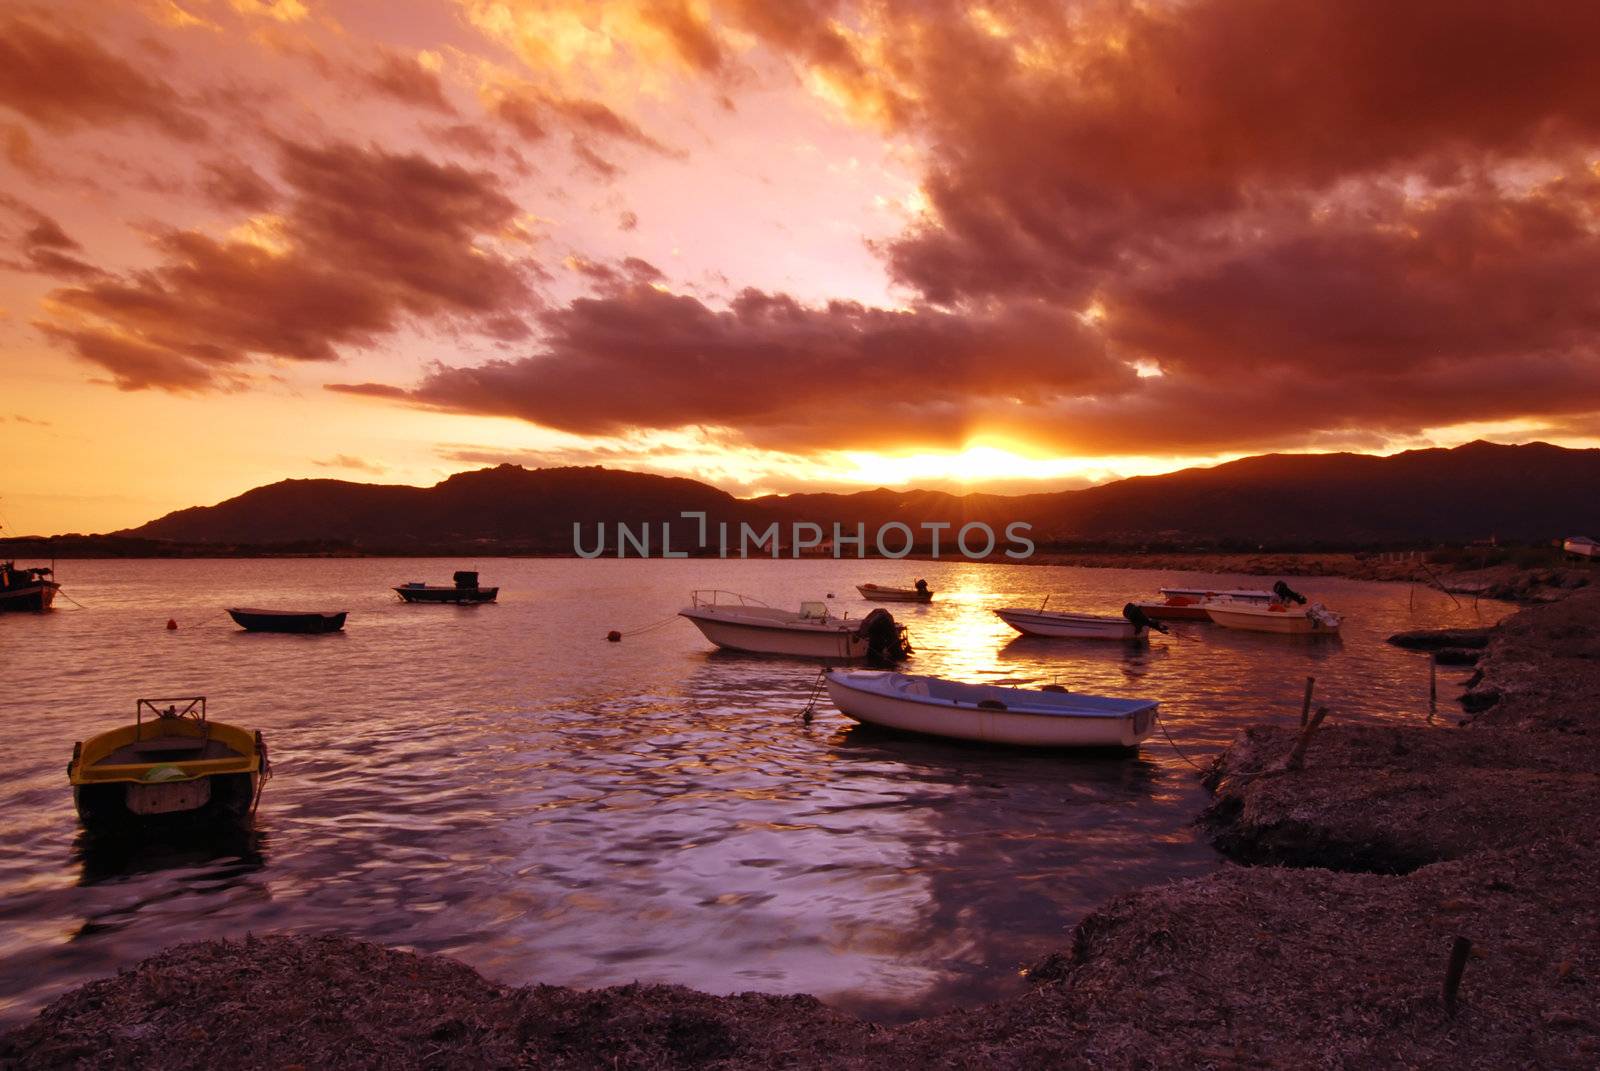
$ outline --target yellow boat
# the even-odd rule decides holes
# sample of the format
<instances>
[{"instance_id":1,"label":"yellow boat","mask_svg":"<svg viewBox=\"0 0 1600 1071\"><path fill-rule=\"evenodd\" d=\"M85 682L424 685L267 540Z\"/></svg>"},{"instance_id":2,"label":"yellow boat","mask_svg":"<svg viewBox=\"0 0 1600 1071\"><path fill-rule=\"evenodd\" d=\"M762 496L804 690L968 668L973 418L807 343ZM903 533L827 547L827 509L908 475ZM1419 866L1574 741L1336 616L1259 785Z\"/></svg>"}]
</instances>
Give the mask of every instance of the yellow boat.
<instances>
[{"instance_id":1,"label":"yellow boat","mask_svg":"<svg viewBox=\"0 0 1600 1071\"><path fill-rule=\"evenodd\" d=\"M106 732L76 744L67 770L79 816L86 828L106 828L177 817L222 824L244 824L250 821L270 768L261 733L207 720L205 696L137 700L135 724Z\"/></svg>"}]
</instances>

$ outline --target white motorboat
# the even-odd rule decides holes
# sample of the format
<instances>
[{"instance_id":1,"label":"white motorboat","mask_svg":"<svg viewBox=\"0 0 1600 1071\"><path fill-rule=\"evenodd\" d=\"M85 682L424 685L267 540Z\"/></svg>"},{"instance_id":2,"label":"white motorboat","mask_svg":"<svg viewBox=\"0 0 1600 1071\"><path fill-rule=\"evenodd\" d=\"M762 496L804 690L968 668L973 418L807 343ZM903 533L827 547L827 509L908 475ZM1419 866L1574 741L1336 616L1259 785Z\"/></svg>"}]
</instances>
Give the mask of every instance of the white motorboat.
<instances>
[{"instance_id":1,"label":"white motorboat","mask_svg":"<svg viewBox=\"0 0 1600 1071\"><path fill-rule=\"evenodd\" d=\"M1060 611L1011 607L995 610L996 615L1024 635L1040 637L1097 639L1130 641L1145 638L1150 628L1165 632L1165 628L1147 617L1139 607L1131 603L1125 606L1123 615L1117 617Z\"/></svg>"},{"instance_id":2,"label":"white motorboat","mask_svg":"<svg viewBox=\"0 0 1600 1071\"><path fill-rule=\"evenodd\" d=\"M1228 628L1285 634L1337 634L1342 622L1341 616L1318 603L1302 606L1291 606L1278 601L1263 605L1242 603L1232 604L1219 602L1206 604L1207 615L1215 622Z\"/></svg>"},{"instance_id":3,"label":"white motorboat","mask_svg":"<svg viewBox=\"0 0 1600 1071\"><path fill-rule=\"evenodd\" d=\"M910 588L897 588L869 583L856 586L861 596L869 601L890 602L931 602L934 594L927 586L925 581L918 580L918 586Z\"/></svg>"},{"instance_id":4,"label":"white motorboat","mask_svg":"<svg viewBox=\"0 0 1600 1071\"><path fill-rule=\"evenodd\" d=\"M1081 695L1056 688L1028 689L965 683L927 676L880 671L832 670L825 679L830 698L842 713L856 721L887 728L964 740L1041 747L1135 747L1151 733L1158 706L1157 701Z\"/></svg>"},{"instance_id":5,"label":"white motorboat","mask_svg":"<svg viewBox=\"0 0 1600 1071\"><path fill-rule=\"evenodd\" d=\"M803 602L798 612L775 608L737 593L709 590L692 592L691 605L679 611L719 648L746 652L811 658L856 659L871 657L889 661L901 661L909 652L904 630L887 610L875 609L858 619L832 617L825 601Z\"/></svg>"},{"instance_id":6,"label":"white motorboat","mask_svg":"<svg viewBox=\"0 0 1600 1071\"><path fill-rule=\"evenodd\" d=\"M1563 541L1563 552L1571 556L1586 558L1600 558L1600 542L1585 536L1574 536Z\"/></svg>"}]
</instances>

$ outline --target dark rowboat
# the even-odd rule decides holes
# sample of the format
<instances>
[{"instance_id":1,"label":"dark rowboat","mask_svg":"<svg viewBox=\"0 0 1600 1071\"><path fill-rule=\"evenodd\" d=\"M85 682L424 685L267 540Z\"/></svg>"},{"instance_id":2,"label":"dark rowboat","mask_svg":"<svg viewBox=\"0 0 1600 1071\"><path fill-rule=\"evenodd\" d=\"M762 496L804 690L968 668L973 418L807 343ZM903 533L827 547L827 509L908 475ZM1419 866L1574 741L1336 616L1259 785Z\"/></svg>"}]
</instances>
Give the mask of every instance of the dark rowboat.
<instances>
[{"instance_id":1,"label":"dark rowboat","mask_svg":"<svg viewBox=\"0 0 1600 1071\"><path fill-rule=\"evenodd\" d=\"M496 601L499 587L479 587L478 582L478 573L474 571L457 571L453 576L454 583L450 585L430 585L419 581L398 586L393 589L403 601L411 603L486 603Z\"/></svg>"},{"instance_id":2,"label":"dark rowboat","mask_svg":"<svg viewBox=\"0 0 1600 1071\"><path fill-rule=\"evenodd\" d=\"M11 561L0 562L0 612L41 612L49 610L60 585L52 580L53 572L50 568L19 568Z\"/></svg>"},{"instance_id":3,"label":"dark rowboat","mask_svg":"<svg viewBox=\"0 0 1600 1071\"><path fill-rule=\"evenodd\" d=\"M249 631L304 634L336 632L342 630L346 621L347 611L329 612L273 610L242 608L228 608L227 612L239 626Z\"/></svg>"}]
</instances>

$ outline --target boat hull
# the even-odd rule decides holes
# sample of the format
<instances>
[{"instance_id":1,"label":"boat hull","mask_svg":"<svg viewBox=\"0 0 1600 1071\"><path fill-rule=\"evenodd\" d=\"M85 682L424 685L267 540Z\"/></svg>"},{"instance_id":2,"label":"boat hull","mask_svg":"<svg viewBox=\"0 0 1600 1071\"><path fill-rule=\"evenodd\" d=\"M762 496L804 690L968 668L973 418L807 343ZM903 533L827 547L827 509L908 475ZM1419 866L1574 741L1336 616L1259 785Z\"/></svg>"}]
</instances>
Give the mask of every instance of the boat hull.
<instances>
[{"instance_id":1,"label":"boat hull","mask_svg":"<svg viewBox=\"0 0 1600 1071\"><path fill-rule=\"evenodd\" d=\"M1007 608L994 611L1002 620L1022 634L1036 637L1132 641L1145 637L1146 630L1124 619L1013 608Z\"/></svg>"},{"instance_id":2,"label":"boat hull","mask_svg":"<svg viewBox=\"0 0 1600 1071\"><path fill-rule=\"evenodd\" d=\"M94 830L115 830L135 826L239 826L251 821L266 764L262 735L218 722L200 723L186 718L163 718L98 734L77 745L67 769L76 808L84 827ZM168 750L163 746L171 740L187 745Z\"/></svg>"},{"instance_id":3,"label":"boat hull","mask_svg":"<svg viewBox=\"0 0 1600 1071\"><path fill-rule=\"evenodd\" d=\"M40 582L6 590L0 592L0 612L43 612L51 609L59 585L52 582Z\"/></svg>"},{"instance_id":4,"label":"boat hull","mask_svg":"<svg viewBox=\"0 0 1600 1071\"><path fill-rule=\"evenodd\" d=\"M927 603L932 601L933 591L921 592L914 589L900 589L881 587L870 585L858 585L857 589L861 596L869 601L886 602Z\"/></svg>"},{"instance_id":5,"label":"boat hull","mask_svg":"<svg viewBox=\"0 0 1600 1071\"><path fill-rule=\"evenodd\" d=\"M1152 620L1173 620L1210 621L1209 616L1203 604L1199 602L1185 603L1169 601L1137 601L1133 604L1138 607Z\"/></svg>"},{"instance_id":6,"label":"boat hull","mask_svg":"<svg viewBox=\"0 0 1600 1071\"><path fill-rule=\"evenodd\" d=\"M710 642L723 649L761 654L811 658L852 660L867 657L868 639L854 635L853 626L832 628L760 623L732 620L704 610L686 610L679 613L694 623Z\"/></svg>"},{"instance_id":7,"label":"boat hull","mask_svg":"<svg viewBox=\"0 0 1600 1071\"><path fill-rule=\"evenodd\" d=\"M1134 748L1152 732L1157 703L1132 704L1127 713L1072 716L980 707L975 703L941 704L915 701L852 686L848 675L829 673L826 683L830 698L842 714L858 722L901 732L982 743L1047 748ZM1010 689L986 689L992 693L1022 692Z\"/></svg>"},{"instance_id":8,"label":"boat hull","mask_svg":"<svg viewBox=\"0 0 1600 1071\"><path fill-rule=\"evenodd\" d=\"M231 608L226 611L240 627L248 631L299 634L317 634L335 632L343 630L348 612L308 612L302 613L266 612Z\"/></svg>"},{"instance_id":9,"label":"boat hull","mask_svg":"<svg viewBox=\"0 0 1600 1071\"><path fill-rule=\"evenodd\" d=\"M400 586L393 589L403 601L410 603L445 604L467 604L492 603L497 600L498 587L478 588L461 588L450 586L434 586L416 587Z\"/></svg>"},{"instance_id":10,"label":"boat hull","mask_svg":"<svg viewBox=\"0 0 1600 1071\"><path fill-rule=\"evenodd\" d=\"M1333 635L1338 633L1338 625L1330 627L1321 623L1302 610L1288 610L1281 612L1263 611L1257 612L1241 609L1210 606L1207 615L1216 623L1228 628L1250 631L1294 635Z\"/></svg>"},{"instance_id":11,"label":"boat hull","mask_svg":"<svg viewBox=\"0 0 1600 1071\"><path fill-rule=\"evenodd\" d=\"M73 788L74 805L83 826L92 831L118 831L136 827L187 826L210 828L237 828L250 824L254 801L259 789L259 774L221 774L175 785L145 786L121 783L79 785ZM185 798L172 794L165 803L152 797L151 790L185 789Z\"/></svg>"}]
</instances>

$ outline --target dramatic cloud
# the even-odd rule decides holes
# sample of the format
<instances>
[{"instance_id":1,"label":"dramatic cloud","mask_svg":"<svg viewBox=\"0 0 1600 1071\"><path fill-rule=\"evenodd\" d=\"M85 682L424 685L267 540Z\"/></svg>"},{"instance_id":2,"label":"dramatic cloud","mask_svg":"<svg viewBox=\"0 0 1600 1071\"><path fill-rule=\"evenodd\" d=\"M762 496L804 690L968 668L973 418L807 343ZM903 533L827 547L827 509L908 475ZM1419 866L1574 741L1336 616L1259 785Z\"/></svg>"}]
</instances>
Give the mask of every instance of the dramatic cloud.
<instances>
[{"instance_id":1,"label":"dramatic cloud","mask_svg":"<svg viewBox=\"0 0 1600 1071\"><path fill-rule=\"evenodd\" d=\"M201 190L211 202L223 208L259 212L270 208L277 200L278 192L250 166L237 160L223 160L208 163L202 166Z\"/></svg>"},{"instance_id":2,"label":"dramatic cloud","mask_svg":"<svg viewBox=\"0 0 1600 1071\"><path fill-rule=\"evenodd\" d=\"M193 140L205 134L206 124L193 114L167 82L142 71L81 33L54 30L37 21L16 15L0 18L0 104L46 127L61 130L87 125L104 125L131 122L143 123L180 139Z\"/></svg>"},{"instance_id":3,"label":"dramatic cloud","mask_svg":"<svg viewBox=\"0 0 1600 1071\"><path fill-rule=\"evenodd\" d=\"M845 302L810 308L784 295L745 290L720 312L693 298L622 280L624 273L646 276L651 266L640 263L601 273L608 295L580 300L543 316L544 350L537 356L467 368L439 368L404 398L444 409L521 417L553 428L585 434L613 434L632 428L668 429L694 425L732 426L758 446L781 449L852 445L958 444L982 422L1019 417L1063 398L1130 390L1137 379L1128 367L1106 356L1096 335L1075 316L1030 302L959 316L923 307L901 313ZM360 384L333 388L395 398L392 389Z\"/></svg>"},{"instance_id":4,"label":"dramatic cloud","mask_svg":"<svg viewBox=\"0 0 1600 1071\"><path fill-rule=\"evenodd\" d=\"M5 242L16 250L21 259L16 261L0 259L0 267L69 279L93 278L103 273L75 255L82 252L82 245L67 233L57 221L16 198L0 193L0 234Z\"/></svg>"},{"instance_id":5,"label":"dramatic cloud","mask_svg":"<svg viewBox=\"0 0 1600 1071\"><path fill-rule=\"evenodd\" d=\"M366 84L389 97L417 107L453 115L457 112L446 97L439 75L416 57L401 54L388 49L380 49L376 64L362 75Z\"/></svg>"},{"instance_id":6,"label":"dramatic cloud","mask_svg":"<svg viewBox=\"0 0 1600 1071\"><path fill-rule=\"evenodd\" d=\"M51 297L62 313L48 330L52 337L71 344L78 355L109 370L120 387L192 390L209 385L212 370L236 376L239 364L252 356L314 361L335 359L341 346L367 346L409 318L449 317L501 338L516 337L517 310L529 299L521 265L482 240L513 237L516 208L492 175L409 155L342 144L311 146L284 141L279 147L278 171L290 192L286 210L222 239L191 230L163 229L152 240L163 261L154 268L57 291Z\"/></svg>"}]
</instances>

